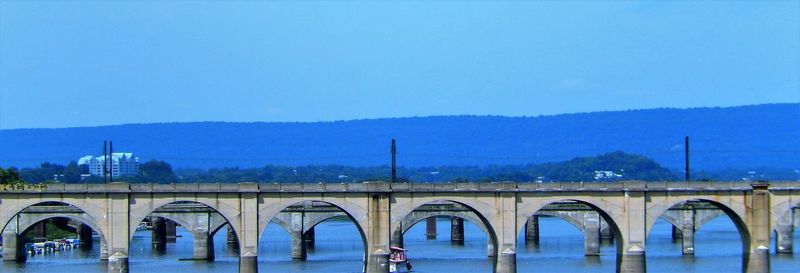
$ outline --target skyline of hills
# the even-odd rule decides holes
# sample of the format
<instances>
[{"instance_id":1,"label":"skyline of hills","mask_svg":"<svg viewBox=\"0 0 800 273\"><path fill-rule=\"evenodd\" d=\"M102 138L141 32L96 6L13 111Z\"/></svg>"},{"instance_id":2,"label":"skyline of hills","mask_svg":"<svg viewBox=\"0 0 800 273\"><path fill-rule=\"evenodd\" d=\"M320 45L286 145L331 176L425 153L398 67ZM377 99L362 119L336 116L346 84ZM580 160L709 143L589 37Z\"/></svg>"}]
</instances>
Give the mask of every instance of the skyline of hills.
<instances>
[{"instance_id":1,"label":"skyline of hills","mask_svg":"<svg viewBox=\"0 0 800 273\"><path fill-rule=\"evenodd\" d=\"M102 154L102 140L114 140L115 151L133 152L144 161L151 159L166 160L178 168L253 167L268 165L289 165L332 164L358 166L374 166L390 164L389 142L394 137L398 142L398 165L408 167L458 165L540 164L617 151L639 154L653 159L667 168L680 169L683 165L683 139L687 134L691 139L692 168L699 170L734 168L800 168L800 103L786 103L725 107L677 109L673 108L598 112L529 117L477 116L442 116L372 119L322 122L202 122L136 124L48 129L18 129L0 130L0 166L30 167L45 161L65 163L88 154Z\"/></svg>"}]
</instances>

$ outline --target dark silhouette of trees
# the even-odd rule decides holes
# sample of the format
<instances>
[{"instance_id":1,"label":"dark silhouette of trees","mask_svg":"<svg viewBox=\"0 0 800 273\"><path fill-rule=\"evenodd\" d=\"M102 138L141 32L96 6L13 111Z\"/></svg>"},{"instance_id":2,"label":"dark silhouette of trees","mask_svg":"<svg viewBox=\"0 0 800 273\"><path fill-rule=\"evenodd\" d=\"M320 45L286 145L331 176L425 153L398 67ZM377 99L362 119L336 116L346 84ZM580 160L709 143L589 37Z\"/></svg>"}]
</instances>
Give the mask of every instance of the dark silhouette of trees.
<instances>
[{"instance_id":1,"label":"dark silhouette of trees","mask_svg":"<svg viewBox=\"0 0 800 273\"><path fill-rule=\"evenodd\" d=\"M178 179L173 170L170 164L164 161L155 160L151 160L147 162L142 164L139 166L140 173L139 177L133 177L133 180L139 182L162 183L170 183L177 182Z\"/></svg>"},{"instance_id":2,"label":"dark silhouette of trees","mask_svg":"<svg viewBox=\"0 0 800 273\"><path fill-rule=\"evenodd\" d=\"M15 169L11 168L8 169L4 169L0 167L0 184L11 184L22 183L22 180L20 179L18 174Z\"/></svg>"}]
</instances>

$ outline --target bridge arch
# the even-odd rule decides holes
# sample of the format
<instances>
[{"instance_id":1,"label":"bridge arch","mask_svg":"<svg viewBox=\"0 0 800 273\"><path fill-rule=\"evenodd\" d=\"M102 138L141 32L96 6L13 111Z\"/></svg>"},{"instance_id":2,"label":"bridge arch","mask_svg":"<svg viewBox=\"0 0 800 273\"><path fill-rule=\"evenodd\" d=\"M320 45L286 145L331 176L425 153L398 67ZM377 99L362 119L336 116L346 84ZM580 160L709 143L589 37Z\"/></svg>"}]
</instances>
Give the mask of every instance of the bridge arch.
<instances>
[{"instance_id":1,"label":"bridge arch","mask_svg":"<svg viewBox=\"0 0 800 273\"><path fill-rule=\"evenodd\" d=\"M774 200L771 205L771 211L772 223L779 224L788 224L792 222L794 214L794 210L797 208L800 208L800 198L794 198L790 195L780 194L773 194L772 199ZM773 229L776 229L775 225L773 225Z\"/></svg>"},{"instance_id":2,"label":"bridge arch","mask_svg":"<svg viewBox=\"0 0 800 273\"><path fill-rule=\"evenodd\" d=\"M185 229L190 232L198 228L192 222L191 216L197 216L190 213L182 213L174 215L167 213L152 213L151 216L154 217L158 217L173 221L178 224ZM216 233L218 231L228 224L227 220L222 217L220 213L215 212L209 215L208 231L209 235L213 237Z\"/></svg>"},{"instance_id":3,"label":"bridge arch","mask_svg":"<svg viewBox=\"0 0 800 273\"><path fill-rule=\"evenodd\" d=\"M582 217L580 220L577 216L574 216L568 215L561 213L545 211L540 211L536 214L542 216L549 216L553 217L558 218L570 224L580 231L582 231L585 229Z\"/></svg>"},{"instance_id":4,"label":"bridge arch","mask_svg":"<svg viewBox=\"0 0 800 273\"><path fill-rule=\"evenodd\" d=\"M346 198L329 198L325 196L320 196L320 198L304 197L295 197L281 198L279 202L273 202L260 206L259 211L259 227L258 238L261 238L266 229L267 224L278 219L277 215L284 210L294 205L301 204L305 202L318 202L327 204L335 207L354 222L366 245L366 236L364 230L367 220L367 205L349 200ZM284 228L288 225L285 223ZM324 219L316 223L324 221Z\"/></svg>"},{"instance_id":5,"label":"bridge arch","mask_svg":"<svg viewBox=\"0 0 800 273\"><path fill-rule=\"evenodd\" d=\"M172 204L193 203L206 206L218 214L223 218L225 223L227 223L233 228L233 232L237 235L237 238L241 238L240 233L240 225L236 222L231 222L230 219L238 219L239 211L236 209L224 206L218 202L216 198L184 197L173 197L169 198L150 198L145 200L148 202L133 202L130 206L129 226L130 234L129 240L131 240L139 224L146 218L162 207ZM224 224L217 226L215 232L219 230ZM137 200L133 198L131 200Z\"/></svg>"},{"instance_id":6,"label":"bridge arch","mask_svg":"<svg viewBox=\"0 0 800 273\"><path fill-rule=\"evenodd\" d=\"M478 216L471 212L464 212L442 211L430 211L422 212L412 211L402 220L401 225L402 229L402 233L405 234L410 228L418 223L431 217L441 216L445 216L461 218L469 221L474 224L487 234L487 236L490 236L488 228Z\"/></svg>"},{"instance_id":7,"label":"bridge arch","mask_svg":"<svg viewBox=\"0 0 800 273\"><path fill-rule=\"evenodd\" d=\"M411 198L397 198L395 203L392 208L393 212L390 223L391 241L403 240L402 234L409 228L415 224L432 216L425 217L419 216L413 216L414 211L425 205L435 203L444 202L448 202L460 205L471 212L471 216L461 215L465 217L457 216L469 221L479 227L485 228L487 239L491 252L490 256L493 260L493 270L497 270L500 254L503 250L499 243L498 234L495 230L490 219L497 219L503 214L490 204L481 202L477 196L414 196ZM404 227L404 220L410 223L413 219L413 224ZM391 242L392 245L402 245L397 242Z\"/></svg>"},{"instance_id":8,"label":"bridge arch","mask_svg":"<svg viewBox=\"0 0 800 273\"><path fill-rule=\"evenodd\" d=\"M349 217L348 215L342 212L333 212L329 213L317 213L313 214L306 219L304 219L303 228L303 233L307 232L323 222L330 219L340 217ZM281 217L275 216L270 222L277 224L283 228L287 233L291 231L291 224Z\"/></svg>"},{"instance_id":9,"label":"bridge arch","mask_svg":"<svg viewBox=\"0 0 800 273\"><path fill-rule=\"evenodd\" d=\"M298 197L292 198L281 198L280 202L268 204L259 209L259 220L258 241L266 233L267 226L270 222L274 222L280 226L286 231L291 234L292 224L278 216L281 212L292 206L309 202L317 202L326 204L335 207L343 214L326 217L321 217L317 219L313 219L308 227L303 226L302 234L304 234L313 227L328 219L338 216L345 216L351 220L356 228L363 244L363 266L366 268L369 255L368 240L364 229L368 220L365 205L353 202L344 198L327 198L323 196L320 198Z\"/></svg>"},{"instance_id":10,"label":"bridge arch","mask_svg":"<svg viewBox=\"0 0 800 273\"><path fill-rule=\"evenodd\" d=\"M685 196L687 197L672 198L654 203L648 206L646 215L645 228L645 237L648 238L652 228L656 221L660 217L669 220L669 218L663 217L669 209L681 204L691 201L696 201L705 202L715 206L724 212L733 222L739 232L745 250L749 250L750 236L749 230L744 221L745 217L744 204L736 202L727 202L701 196Z\"/></svg>"},{"instance_id":11,"label":"bridge arch","mask_svg":"<svg viewBox=\"0 0 800 273\"><path fill-rule=\"evenodd\" d=\"M727 215L721 209L719 213L710 213L701 215L700 217L695 219L694 230L696 231L700 230L703 225L723 215ZM681 227L681 220L675 217L675 215L669 213L669 211L665 211L658 219L663 219L674 227L680 229Z\"/></svg>"},{"instance_id":12,"label":"bridge arch","mask_svg":"<svg viewBox=\"0 0 800 273\"><path fill-rule=\"evenodd\" d=\"M521 233L525 226L529 217L541 212L546 206L561 202L574 202L585 205L597 212L602 219L607 223L610 230L617 248L617 252L618 256L622 254L624 245L623 244L624 238L618 223L623 223L627 219L621 204L617 204L602 197L581 197L577 198L573 196L549 196L537 195L535 196L523 196L521 201L517 206L517 225L516 230ZM582 230L577 223L573 223L568 220L566 221Z\"/></svg>"},{"instance_id":13,"label":"bridge arch","mask_svg":"<svg viewBox=\"0 0 800 273\"><path fill-rule=\"evenodd\" d=\"M747 225L744 221L745 217L745 208L744 201L731 198L711 198L708 196L684 196L680 197L671 197L656 201L648 205L645 222L645 240L647 240L657 219L661 218L666 220L675 227L674 222L670 222L670 217L664 217L669 209L688 202L704 202L710 204L719 209L732 221L738 232L742 246L742 270L746 272L750 255L751 237L749 229ZM713 217L708 217L702 224L716 218L720 215L716 215ZM698 225L693 230L699 230L700 226ZM671 220L677 222L676 218ZM693 246L691 251L694 252Z\"/></svg>"},{"instance_id":14,"label":"bridge arch","mask_svg":"<svg viewBox=\"0 0 800 273\"><path fill-rule=\"evenodd\" d=\"M53 216L55 215L42 215L27 219L21 226L15 227L20 234L26 231L35 224L44 220L54 218L66 218L78 221L88 226L97 232L101 236L101 240L105 240L106 223L103 221L98 221L98 219L102 219L100 215L93 215L87 211L87 206L83 204L77 205L72 202L66 202L62 200L50 199L38 200L22 200L22 203L10 204L12 208L1 210L7 212L3 215L0 215L0 223L3 224L1 232L10 227L11 222L25 209L37 205L49 203L56 203L60 205L72 206L77 208L81 211L83 215L74 215L68 214Z\"/></svg>"}]
</instances>

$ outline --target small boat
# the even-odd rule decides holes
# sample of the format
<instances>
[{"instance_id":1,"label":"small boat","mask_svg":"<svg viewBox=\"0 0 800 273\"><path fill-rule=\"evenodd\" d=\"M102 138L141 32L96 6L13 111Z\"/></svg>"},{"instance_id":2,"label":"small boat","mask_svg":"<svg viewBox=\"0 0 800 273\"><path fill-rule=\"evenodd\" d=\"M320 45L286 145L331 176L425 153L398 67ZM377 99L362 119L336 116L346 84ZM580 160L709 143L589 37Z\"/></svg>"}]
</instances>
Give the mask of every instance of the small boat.
<instances>
[{"instance_id":1,"label":"small boat","mask_svg":"<svg viewBox=\"0 0 800 273\"><path fill-rule=\"evenodd\" d=\"M389 272L391 273L410 272L412 268L412 264L408 260L406 253L407 250L402 248L396 247L390 247L391 252L389 258Z\"/></svg>"}]
</instances>

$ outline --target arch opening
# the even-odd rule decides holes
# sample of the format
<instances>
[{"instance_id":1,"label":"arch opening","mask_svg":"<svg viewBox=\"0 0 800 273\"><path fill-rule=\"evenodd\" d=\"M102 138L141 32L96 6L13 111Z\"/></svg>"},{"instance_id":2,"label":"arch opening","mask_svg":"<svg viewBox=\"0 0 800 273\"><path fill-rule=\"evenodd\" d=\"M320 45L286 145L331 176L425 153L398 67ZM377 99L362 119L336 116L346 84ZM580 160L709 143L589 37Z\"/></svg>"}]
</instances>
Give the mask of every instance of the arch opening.
<instances>
[{"instance_id":1,"label":"arch opening","mask_svg":"<svg viewBox=\"0 0 800 273\"><path fill-rule=\"evenodd\" d=\"M321 200L311 199L292 203L283 207L271 208L269 212L264 212L264 227L259 233L258 260L268 264L264 267L259 267L260 272L278 272L308 270L315 268L337 271L355 271L365 268L368 255L367 239L361 223L341 204Z\"/></svg>"},{"instance_id":2,"label":"arch opening","mask_svg":"<svg viewBox=\"0 0 800 273\"><path fill-rule=\"evenodd\" d=\"M608 214L605 210L589 201L576 199L562 199L560 200L551 200L529 214L526 214L517 238L518 249L517 254L517 272L578 271L606 272L615 270L619 265L623 244L621 231L612 216ZM574 268L565 268L565 266L574 266Z\"/></svg>"},{"instance_id":3,"label":"arch opening","mask_svg":"<svg viewBox=\"0 0 800 273\"><path fill-rule=\"evenodd\" d=\"M237 232L225 215L213 207L201 202L190 200L181 200L162 204L156 208L133 217L133 219L139 218L137 222L132 222L129 257L131 267L145 271L158 271L157 264L145 262L155 259L163 260L193 261L185 263L179 263L178 267L185 267L193 272L202 272L234 271L238 270L239 250L239 245Z\"/></svg>"},{"instance_id":4,"label":"arch opening","mask_svg":"<svg viewBox=\"0 0 800 273\"><path fill-rule=\"evenodd\" d=\"M488 271L493 271L497 261L498 244L496 234L487 218L476 209L466 203L448 199L440 199L423 203L418 205L397 221L392 224L392 246L407 249L409 259L415 267L423 268L427 271L448 271L448 268L438 268L445 264L441 260L459 259L459 263L468 263L470 267L480 271L484 268Z\"/></svg>"},{"instance_id":5,"label":"arch opening","mask_svg":"<svg viewBox=\"0 0 800 273\"><path fill-rule=\"evenodd\" d=\"M95 260L104 260L109 257L105 247L105 234L102 227L94 217L81 208L71 203L58 201L44 201L30 204L20 209L10 216L2 225L2 246L4 262L24 262L30 259L35 259L40 262L57 264L62 256L71 258ZM47 259L41 258L43 254L56 257Z\"/></svg>"},{"instance_id":6,"label":"arch opening","mask_svg":"<svg viewBox=\"0 0 800 273\"><path fill-rule=\"evenodd\" d=\"M732 272L744 270L749 255L750 241L749 232L743 220L738 213L728 206L717 201L700 198L692 198L671 203L664 211L657 215L654 222L648 224L646 238L648 260L647 266L655 268L669 265L680 264L701 271L720 270ZM710 262L721 257L728 259L735 256L742 256L742 262L739 266L730 263ZM704 259L694 259L701 255ZM737 252L738 247L741 251Z\"/></svg>"}]
</instances>

